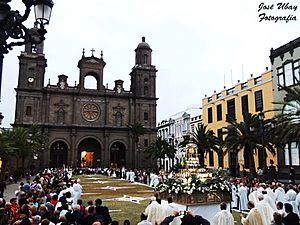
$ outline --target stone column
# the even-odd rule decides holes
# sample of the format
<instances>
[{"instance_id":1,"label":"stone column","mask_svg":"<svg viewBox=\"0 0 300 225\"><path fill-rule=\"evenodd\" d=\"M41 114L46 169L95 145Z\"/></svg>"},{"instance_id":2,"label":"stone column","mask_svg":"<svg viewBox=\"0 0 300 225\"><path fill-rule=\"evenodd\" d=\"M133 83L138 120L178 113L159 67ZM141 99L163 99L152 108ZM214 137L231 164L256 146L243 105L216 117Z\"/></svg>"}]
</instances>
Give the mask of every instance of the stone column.
<instances>
[{"instance_id":1,"label":"stone column","mask_svg":"<svg viewBox=\"0 0 300 225\"><path fill-rule=\"evenodd\" d=\"M78 153L77 155L76 142L76 136L77 134L75 129L72 129L70 135L71 142L70 143L70 157L69 162L68 164L73 168L77 167L77 157Z\"/></svg>"}]
</instances>

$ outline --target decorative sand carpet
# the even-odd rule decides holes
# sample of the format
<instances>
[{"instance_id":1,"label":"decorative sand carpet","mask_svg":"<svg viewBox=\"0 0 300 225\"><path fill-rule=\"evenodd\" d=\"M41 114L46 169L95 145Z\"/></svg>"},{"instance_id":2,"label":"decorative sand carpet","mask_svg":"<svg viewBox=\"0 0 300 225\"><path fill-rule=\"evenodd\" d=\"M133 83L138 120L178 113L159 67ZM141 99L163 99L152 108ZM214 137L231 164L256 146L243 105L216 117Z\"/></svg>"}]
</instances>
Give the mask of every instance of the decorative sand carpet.
<instances>
[{"instance_id":1,"label":"decorative sand carpet","mask_svg":"<svg viewBox=\"0 0 300 225\"><path fill-rule=\"evenodd\" d=\"M80 182L83 187L83 192L81 197L85 204L90 200L95 200L96 198L100 198L103 200L103 204L109 208L112 219L119 221L119 224L123 224L124 219L129 219L132 225L137 224L140 220L140 214L143 212L150 201L149 199L154 195L153 189L141 184L137 183L131 183L127 181L105 176L97 175L82 175L76 177L80 178Z\"/></svg>"}]
</instances>

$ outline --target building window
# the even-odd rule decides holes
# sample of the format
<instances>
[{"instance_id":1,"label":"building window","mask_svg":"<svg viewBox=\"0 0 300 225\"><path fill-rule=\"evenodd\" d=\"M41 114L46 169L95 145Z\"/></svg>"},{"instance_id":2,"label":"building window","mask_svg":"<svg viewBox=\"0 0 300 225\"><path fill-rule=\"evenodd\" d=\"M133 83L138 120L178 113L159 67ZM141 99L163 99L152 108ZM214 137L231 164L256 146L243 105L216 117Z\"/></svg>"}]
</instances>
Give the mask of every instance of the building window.
<instances>
[{"instance_id":1,"label":"building window","mask_svg":"<svg viewBox=\"0 0 300 225\"><path fill-rule=\"evenodd\" d=\"M208 107L208 123L212 123L213 121L212 108L211 106L209 109Z\"/></svg>"},{"instance_id":2,"label":"building window","mask_svg":"<svg viewBox=\"0 0 300 225\"><path fill-rule=\"evenodd\" d=\"M208 100L209 103L212 102L212 97L209 97Z\"/></svg>"},{"instance_id":3,"label":"building window","mask_svg":"<svg viewBox=\"0 0 300 225\"><path fill-rule=\"evenodd\" d=\"M147 64L148 62L148 55L146 54L144 54L144 64Z\"/></svg>"},{"instance_id":4,"label":"building window","mask_svg":"<svg viewBox=\"0 0 300 225\"><path fill-rule=\"evenodd\" d=\"M58 124L64 124L65 122L65 112L61 107L57 112L57 120Z\"/></svg>"},{"instance_id":5,"label":"building window","mask_svg":"<svg viewBox=\"0 0 300 225\"><path fill-rule=\"evenodd\" d=\"M258 90L260 91L256 91L255 94L255 108L256 112L261 111L263 111L263 99L262 90Z\"/></svg>"},{"instance_id":6,"label":"building window","mask_svg":"<svg viewBox=\"0 0 300 225\"><path fill-rule=\"evenodd\" d=\"M217 130L217 137L221 140L223 140L223 135L222 128L218 129Z\"/></svg>"},{"instance_id":7,"label":"building window","mask_svg":"<svg viewBox=\"0 0 300 225\"><path fill-rule=\"evenodd\" d=\"M221 99L222 97L222 93L218 93L217 95L217 99Z\"/></svg>"},{"instance_id":8,"label":"building window","mask_svg":"<svg viewBox=\"0 0 300 225\"><path fill-rule=\"evenodd\" d=\"M222 105L220 104L218 105L217 106L217 121L221 121L222 119Z\"/></svg>"},{"instance_id":9,"label":"building window","mask_svg":"<svg viewBox=\"0 0 300 225\"><path fill-rule=\"evenodd\" d=\"M284 152L285 160L285 165L290 166L298 166L300 165L299 158L299 147L296 142L290 142L292 143L287 143L285 146Z\"/></svg>"},{"instance_id":10,"label":"building window","mask_svg":"<svg viewBox=\"0 0 300 225\"><path fill-rule=\"evenodd\" d=\"M144 147L148 147L149 145L148 139L144 139Z\"/></svg>"},{"instance_id":11,"label":"building window","mask_svg":"<svg viewBox=\"0 0 300 225\"><path fill-rule=\"evenodd\" d=\"M244 95L246 96L242 96L241 100L242 102L242 114L244 115L249 113L248 99L248 95Z\"/></svg>"},{"instance_id":12,"label":"building window","mask_svg":"<svg viewBox=\"0 0 300 225\"><path fill-rule=\"evenodd\" d=\"M144 95L148 95L148 87L146 86L144 86Z\"/></svg>"},{"instance_id":13,"label":"building window","mask_svg":"<svg viewBox=\"0 0 300 225\"><path fill-rule=\"evenodd\" d=\"M261 84L262 82L262 77L261 76L254 79L254 84L256 85L257 84Z\"/></svg>"},{"instance_id":14,"label":"building window","mask_svg":"<svg viewBox=\"0 0 300 225\"><path fill-rule=\"evenodd\" d=\"M118 111L117 113L116 111L115 118L115 124L114 122L115 126L122 126L123 124L123 117L122 113Z\"/></svg>"},{"instance_id":15,"label":"building window","mask_svg":"<svg viewBox=\"0 0 300 225\"><path fill-rule=\"evenodd\" d=\"M297 60L293 62L289 62L285 64L281 67L277 68L277 72L278 82L281 86L290 86L298 84L298 83L300 79L300 60Z\"/></svg>"},{"instance_id":16,"label":"building window","mask_svg":"<svg viewBox=\"0 0 300 225\"><path fill-rule=\"evenodd\" d=\"M235 93L235 88L234 87L227 90L227 95L231 95Z\"/></svg>"},{"instance_id":17,"label":"building window","mask_svg":"<svg viewBox=\"0 0 300 225\"><path fill-rule=\"evenodd\" d=\"M233 99L229 100L227 102L227 111L228 115L227 113L228 118L226 119L230 119L229 118L234 120L236 119L235 106L235 100Z\"/></svg>"},{"instance_id":18,"label":"building window","mask_svg":"<svg viewBox=\"0 0 300 225\"><path fill-rule=\"evenodd\" d=\"M249 83L245 82L241 84L241 89L243 90L247 88L248 88L248 84Z\"/></svg>"},{"instance_id":19,"label":"building window","mask_svg":"<svg viewBox=\"0 0 300 225\"><path fill-rule=\"evenodd\" d=\"M294 84L293 77L292 63L287 63L289 64L285 64L284 67L284 72L285 82L285 86L290 86Z\"/></svg>"},{"instance_id":20,"label":"building window","mask_svg":"<svg viewBox=\"0 0 300 225\"><path fill-rule=\"evenodd\" d=\"M27 116L32 116L32 106L26 106L26 113L25 111L26 115Z\"/></svg>"},{"instance_id":21,"label":"building window","mask_svg":"<svg viewBox=\"0 0 300 225\"><path fill-rule=\"evenodd\" d=\"M300 64L299 62L300 60L298 60L294 62L293 67L294 80L295 84L299 83L300 79Z\"/></svg>"},{"instance_id":22,"label":"building window","mask_svg":"<svg viewBox=\"0 0 300 225\"><path fill-rule=\"evenodd\" d=\"M284 81L283 68L281 67L277 69L278 83L282 86L284 86Z\"/></svg>"},{"instance_id":23,"label":"building window","mask_svg":"<svg viewBox=\"0 0 300 225\"><path fill-rule=\"evenodd\" d=\"M209 166L213 167L214 165L214 153L211 149L209 152Z\"/></svg>"},{"instance_id":24,"label":"building window","mask_svg":"<svg viewBox=\"0 0 300 225\"><path fill-rule=\"evenodd\" d=\"M148 121L148 112L144 112L144 121Z\"/></svg>"}]
</instances>

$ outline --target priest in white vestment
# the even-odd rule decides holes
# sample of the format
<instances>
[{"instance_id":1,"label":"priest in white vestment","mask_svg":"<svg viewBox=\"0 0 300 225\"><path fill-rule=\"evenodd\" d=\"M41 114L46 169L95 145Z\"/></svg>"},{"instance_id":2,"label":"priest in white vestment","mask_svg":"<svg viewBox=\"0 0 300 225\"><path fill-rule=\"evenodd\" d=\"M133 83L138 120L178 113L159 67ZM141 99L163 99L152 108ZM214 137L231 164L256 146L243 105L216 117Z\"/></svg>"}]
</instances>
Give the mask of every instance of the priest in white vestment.
<instances>
[{"instance_id":1,"label":"priest in white vestment","mask_svg":"<svg viewBox=\"0 0 300 225\"><path fill-rule=\"evenodd\" d=\"M264 197L263 194L260 194L258 197L259 201L255 206L261 214L265 224L270 225L273 219L273 213L271 207L264 201Z\"/></svg>"},{"instance_id":2,"label":"priest in white vestment","mask_svg":"<svg viewBox=\"0 0 300 225\"><path fill-rule=\"evenodd\" d=\"M261 193L254 187L252 192L250 193L248 197L249 201L252 201L254 204L255 205L259 202L258 197L258 195Z\"/></svg>"},{"instance_id":3,"label":"priest in white vestment","mask_svg":"<svg viewBox=\"0 0 300 225\"><path fill-rule=\"evenodd\" d=\"M250 211L245 219L243 216L241 219L241 223L244 225L268 225L270 224L265 224L264 220L263 220L262 216L256 207L255 209L254 206L253 202L249 201L248 204L248 208L249 206Z\"/></svg>"},{"instance_id":4,"label":"priest in white vestment","mask_svg":"<svg viewBox=\"0 0 300 225\"><path fill-rule=\"evenodd\" d=\"M146 207L145 211L145 215L147 215L147 220L151 222L153 224L151 225L155 225L155 223L161 221L163 217L162 211L162 206L157 202L155 197L153 197L151 198L152 202Z\"/></svg>"},{"instance_id":5,"label":"priest in white vestment","mask_svg":"<svg viewBox=\"0 0 300 225\"><path fill-rule=\"evenodd\" d=\"M237 188L234 183L232 183L231 188L232 193L231 191L232 199L231 204L232 208L237 208L238 206L238 192Z\"/></svg>"},{"instance_id":6,"label":"priest in white vestment","mask_svg":"<svg viewBox=\"0 0 300 225\"><path fill-rule=\"evenodd\" d=\"M291 204L293 208L293 212L299 215L299 212L298 207L296 202L296 198L297 194L294 190L292 185L289 185L289 189L286 193L285 197L286 201L287 202Z\"/></svg>"},{"instance_id":7,"label":"priest in white vestment","mask_svg":"<svg viewBox=\"0 0 300 225\"><path fill-rule=\"evenodd\" d=\"M286 202L285 195L285 190L283 189L281 184L279 183L278 183L274 193L275 197L275 202L282 202L284 204Z\"/></svg>"},{"instance_id":8,"label":"priest in white vestment","mask_svg":"<svg viewBox=\"0 0 300 225\"><path fill-rule=\"evenodd\" d=\"M78 199L82 198L81 197L82 191L82 187L80 183L80 179L76 179L78 180L75 180L73 185L74 193L73 201L73 205L77 204Z\"/></svg>"},{"instance_id":9,"label":"priest in white vestment","mask_svg":"<svg viewBox=\"0 0 300 225\"><path fill-rule=\"evenodd\" d=\"M247 204L248 202L248 198L247 196L248 190L243 183L241 183L239 189L238 187L238 192L240 200L239 208L241 211L246 210L248 210Z\"/></svg>"},{"instance_id":10,"label":"priest in white vestment","mask_svg":"<svg viewBox=\"0 0 300 225\"><path fill-rule=\"evenodd\" d=\"M227 206L227 204L223 202L223 203L220 204L221 211L219 212L213 217L212 221L212 225L234 225L234 219L230 211L226 210Z\"/></svg>"}]
</instances>

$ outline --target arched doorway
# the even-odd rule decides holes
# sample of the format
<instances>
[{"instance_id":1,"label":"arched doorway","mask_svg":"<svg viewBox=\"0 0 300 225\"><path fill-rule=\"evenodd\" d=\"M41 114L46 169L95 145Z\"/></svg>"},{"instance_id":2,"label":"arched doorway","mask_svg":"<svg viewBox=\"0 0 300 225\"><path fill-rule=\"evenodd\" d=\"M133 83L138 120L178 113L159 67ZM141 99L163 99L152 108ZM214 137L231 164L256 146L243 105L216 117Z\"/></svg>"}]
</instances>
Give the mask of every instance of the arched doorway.
<instances>
[{"instance_id":1,"label":"arched doorway","mask_svg":"<svg viewBox=\"0 0 300 225\"><path fill-rule=\"evenodd\" d=\"M100 167L101 160L101 156L100 151L101 153L101 148L100 143L96 140L92 138L86 138L79 143L78 148L78 167Z\"/></svg>"},{"instance_id":2,"label":"arched doorway","mask_svg":"<svg viewBox=\"0 0 300 225\"><path fill-rule=\"evenodd\" d=\"M121 142L117 141L112 144L110 148L110 162L111 166L118 167L126 166L125 165L125 152L126 148L124 144Z\"/></svg>"},{"instance_id":3,"label":"arched doorway","mask_svg":"<svg viewBox=\"0 0 300 225\"><path fill-rule=\"evenodd\" d=\"M68 146L65 142L61 141L57 141L53 143L50 148L50 165L48 165L52 168L57 168L65 166L67 166L68 158Z\"/></svg>"}]
</instances>

